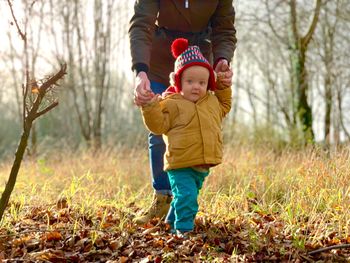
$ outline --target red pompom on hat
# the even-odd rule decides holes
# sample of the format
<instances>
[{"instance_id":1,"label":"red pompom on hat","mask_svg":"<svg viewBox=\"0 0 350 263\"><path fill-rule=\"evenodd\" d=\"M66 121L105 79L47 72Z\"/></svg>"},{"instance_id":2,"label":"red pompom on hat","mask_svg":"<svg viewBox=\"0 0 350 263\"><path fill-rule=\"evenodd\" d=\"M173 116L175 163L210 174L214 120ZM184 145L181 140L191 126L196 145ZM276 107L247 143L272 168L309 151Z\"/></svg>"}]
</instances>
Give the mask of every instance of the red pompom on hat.
<instances>
[{"instance_id":1,"label":"red pompom on hat","mask_svg":"<svg viewBox=\"0 0 350 263\"><path fill-rule=\"evenodd\" d=\"M181 75L184 70L188 67L198 65L207 68L209 71L208 89L215 90L215 78L214 71L210 64L200 51L199 46L189 46L187 39L179 38L174 40L171 46L171 50L172 54L176 60L175 61L174 71L175 75L175 88L177 92L181 92Z\"/></svg>"},{"instance_id":2,"label":"red pompom on hat","mask_svg":"<svg viewBox=\"0 0 350 263\"><path fill-rule=\"evenodd\" d=\"M188 40L183 38L177 38L179 39L175 39L172 44L171 47L172 54L175 59L188 48Z\"/></svg>"}]
</instances>

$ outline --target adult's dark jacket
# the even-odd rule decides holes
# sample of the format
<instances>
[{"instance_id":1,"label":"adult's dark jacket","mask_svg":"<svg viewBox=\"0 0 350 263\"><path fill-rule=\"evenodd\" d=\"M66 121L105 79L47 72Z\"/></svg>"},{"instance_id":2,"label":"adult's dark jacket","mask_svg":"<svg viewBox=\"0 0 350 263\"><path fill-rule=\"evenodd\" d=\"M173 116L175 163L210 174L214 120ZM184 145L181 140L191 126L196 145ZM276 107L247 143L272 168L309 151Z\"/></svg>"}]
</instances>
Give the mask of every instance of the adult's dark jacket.
<instances>
[{"instance_id":1,"label":"adult's dark jacket","mask_svg":"<svg viewBox=\"0 0 350 263\"><path fill-rule=\"evenodd\" d=\"M233 6L232 0L136 0L134 7L134 14L130 21L129 33L132 61L132 69L137 72L143 71L147 72L150 80L156 81L162 83L167 86L169 85L169 75L173 70L175 60L172 55L170 49L173 40L180 37L187 38L191 45L195 45L199 46L202 52L211 64L215 63L221 58L225 58L230 62L233 56L236 45L236 31L234 26L235 12Z\"/></svg>"}]
</instances>

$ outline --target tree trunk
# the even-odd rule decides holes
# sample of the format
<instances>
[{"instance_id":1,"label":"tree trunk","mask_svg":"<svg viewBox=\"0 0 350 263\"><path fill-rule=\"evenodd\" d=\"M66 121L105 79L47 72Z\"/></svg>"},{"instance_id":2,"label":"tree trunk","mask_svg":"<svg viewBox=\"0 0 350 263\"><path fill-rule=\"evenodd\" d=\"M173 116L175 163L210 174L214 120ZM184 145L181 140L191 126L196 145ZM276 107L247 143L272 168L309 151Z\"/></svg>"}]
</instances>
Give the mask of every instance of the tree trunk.
<instances>
[{"instance_id":1,"label":"tree trunk","mask_svg":"<svg viewBox=\"0 0 350 263\"><path fill-rule=\"evenodd\" d=\"M316 5L312 21L305 36L300 36L297 24L298 26L296 7L296 0L290 0L291 27L292 31L292 43L291 43L293 78L293 86L296 90L296 111L297 117L300 123L303 136L304 143L313 143L314 139L312 111L307 97L309 88L306 64L306 55L307 49L315 30L319 16L321 4L321 0L316 0Z\"/></svg>"},{"instance_id":2,"label":"tree trunk","mask_svg":"<svg viewBox=\"0 0 350 263\"><path fill-rule=\"evenodd\" d=\"M294 65L295 69L296 76L297 102L297 110L298 118L301 124L302 128L304 142L309 143L314 143L314 134L312 126L313 124L312 110L309 104L307 96L308 96L309 86L307 72L305 67L305 63L306 57L305 52L306 50L302 48L301 52L299 55L297 60Z\"/></svg>"},{"instance_id":3,"label":"tree trunk","mask_svg":"<svg viewBox=\"0 0 350 263\"><path fill-rule=\"evenodd\" d=\"M0 200L0 222L1 220L15 185L18 173L24 153L27 147L30 133L32 126L34 120L51 110L58 105L58 101L54 101L48 106L43 109L39 109L43 102L48 91L53 89L57 86L57 82L66 74L66 65L62 65L60 71L53 76L48 79L38 88L38 92L35 99L32 105L23 105L28 113L28 114L23 116L24 120L23 131L18 148L15 155L15 159L12 166L8 182L7 182L3 193ZM29 86L29 78L27 74L25 89L28 90ZM24 102L28 93L25 91Z\"/></svg>"},{"instance_id":4,"label":"tree trunk","mask_svg":"<svg viewBox=\"0 0 350 263\"><path fill-rule=\"evenodd\" d=\"M331 142L330 141L331 118L332 108L332 103L333 99L331 87L331 82L330 75L328 74L326 75L325 84L325 107L324 132L324 139L326 146L329 146Z\"/></svg>"},{"instance_id":5,"label":"tree trunk","mask_svg":"<svg viewBox=\"0 0 350 263\"><path fill-rule=\"evenodd\" d=\"M20 169L22 159L27 146L29 136L32 125L33 120L28 120L26 121L25 122L25 126L22 134L21 137L19 145L15 154L15 158L10 174L9 179L3 192L0 201L0 222L1 220L3 215L16 182L19 169Z\"/></svg>"}]
</instances>

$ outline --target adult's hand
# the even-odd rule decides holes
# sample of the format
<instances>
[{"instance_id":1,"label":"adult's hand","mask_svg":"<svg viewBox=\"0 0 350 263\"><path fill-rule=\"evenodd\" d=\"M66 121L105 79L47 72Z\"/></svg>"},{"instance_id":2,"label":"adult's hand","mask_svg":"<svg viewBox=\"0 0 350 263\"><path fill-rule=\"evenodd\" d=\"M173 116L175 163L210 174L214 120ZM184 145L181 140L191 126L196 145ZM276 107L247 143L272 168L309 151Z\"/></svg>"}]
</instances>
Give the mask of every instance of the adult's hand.
<instances>
[{"instance_id":1,"label":"adult's hand","mask_svg":"<svg viewBox=\"0 0 350 263\"><path fill-rule=\"evenodd\" d=\"M221 75L223 76L221 80L222 84L226 86L232 86L232 81L233 73L231 69L228 64L228 61L225 59L220 59L215 68L215 72L218 73L225 73Z\"/></svg>"},{"instance_id":2,"label":"adult's hand","mask_svg":"<svg viewBox=\"0 0 350 263\"><path fill-rule=\"evenodd\" d=\"M137 106L141 106L146 104L154 97L154 93L152 91L150 87L150 82L146 73L142 71L137 74L136 79L136 85L134 91L134 102Z\"/></svg>"}]
</instances>

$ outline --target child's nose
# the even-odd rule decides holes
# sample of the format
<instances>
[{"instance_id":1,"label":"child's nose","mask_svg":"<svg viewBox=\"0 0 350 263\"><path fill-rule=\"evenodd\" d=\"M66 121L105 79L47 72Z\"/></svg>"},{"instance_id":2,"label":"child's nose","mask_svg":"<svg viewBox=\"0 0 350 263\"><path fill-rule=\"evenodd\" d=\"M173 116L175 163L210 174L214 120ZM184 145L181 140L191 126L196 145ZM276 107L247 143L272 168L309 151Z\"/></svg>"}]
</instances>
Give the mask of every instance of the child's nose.
<instances>
[{"instance_id":1,"label":"child's nose","mask_svg":"<svg viewBox=\"0 0 350 263\"><path fill-rule=\"evenodd\" d=\"M195 82L194 86L196 89L200 87L200 84L197 82Z\"/></svg>"}]
</instances>

